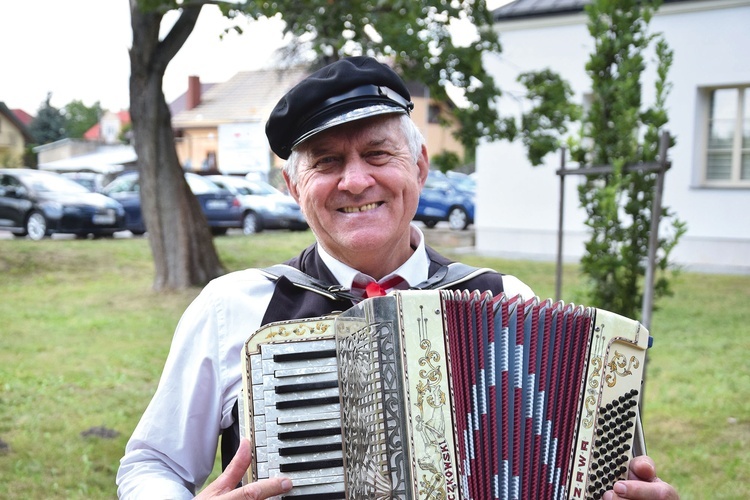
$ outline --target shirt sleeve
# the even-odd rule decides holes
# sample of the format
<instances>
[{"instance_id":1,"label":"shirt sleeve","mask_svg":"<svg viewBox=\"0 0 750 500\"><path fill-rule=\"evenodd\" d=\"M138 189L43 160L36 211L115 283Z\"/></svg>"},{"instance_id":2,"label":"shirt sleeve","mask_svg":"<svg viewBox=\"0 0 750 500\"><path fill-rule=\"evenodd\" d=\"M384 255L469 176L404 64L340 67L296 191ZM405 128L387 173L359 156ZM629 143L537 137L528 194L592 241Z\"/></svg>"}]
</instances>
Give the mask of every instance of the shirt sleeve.
<instances>
[{"instance_id":1,"label":"shirt sleeve","mask_svg":"<svg viewBox=\"0 0 750 500\"><path fill-rule=\"evenodd\" d=\"M129 440L117 474L118 496L122 498L191 498L203 484L213 468L221 429L231 423L229 414L241 381L240 352L246 338L259 325L273 290L269 281L262 277L247 281L228 275L209 284L189 306L179 321L156 392Z\"/></svg>"},{"instance_id":2,"label":"shirt sleeve","mask_svg":"<svg viewBox=\"0 0 750 500\"><path fill-rule=\"evenodd\" d=\"M513 297L520 294L524 300L528 300L534 297L535 295L532 289L518 278L511 275L503 275L503 285L504 293L509 297Z\"/></svg>"}]
</instances>

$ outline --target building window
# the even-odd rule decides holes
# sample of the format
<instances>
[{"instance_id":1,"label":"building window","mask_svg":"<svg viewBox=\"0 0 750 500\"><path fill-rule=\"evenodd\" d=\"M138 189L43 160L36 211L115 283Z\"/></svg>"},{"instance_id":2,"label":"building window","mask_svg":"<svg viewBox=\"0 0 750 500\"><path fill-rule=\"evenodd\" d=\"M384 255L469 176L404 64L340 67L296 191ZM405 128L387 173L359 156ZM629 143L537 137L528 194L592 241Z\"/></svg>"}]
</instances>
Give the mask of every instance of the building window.
<instances>
[{"instance_id":1,"label":"building window","mask_svg":"<svg viewBox=\"0 0 750 500\"><path fill-rule=\"evenodd\" d=\"M428 123L433 124L440 124L440 118L441 110L439 106L434 104L430 104L428 108Z\"/></svg>"},{"instance_id":2,"label":"building window","mask_svg":"<svg viewBox=\"0 0 750 500\"><path fill-rule=\"evenodd\" d=\"M745 87L725 88L711 90L709 96L705 171L704 180L707 185L732 186L750 187L750 85Z\"/></svg>"}]
</instances>

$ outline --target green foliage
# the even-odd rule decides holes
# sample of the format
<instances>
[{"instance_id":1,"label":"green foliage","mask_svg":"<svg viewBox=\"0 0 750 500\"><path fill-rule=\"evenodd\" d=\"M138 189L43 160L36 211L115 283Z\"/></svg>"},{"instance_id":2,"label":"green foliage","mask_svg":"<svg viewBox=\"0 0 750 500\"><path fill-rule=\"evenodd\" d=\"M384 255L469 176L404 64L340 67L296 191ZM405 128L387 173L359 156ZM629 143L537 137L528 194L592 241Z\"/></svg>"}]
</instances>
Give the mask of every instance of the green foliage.
<instances>
[{"instance_id":1,"label":"green foliage","mask_svg":"<svg viewBox=\"0 0 750 500\"><path fill-rule=\"evenodd\" d=\"M444 173L448 171L454 170L461 165L461 161L458 155L453 152L445 150L432 156L430 160L431 166L435 167Z\"/></svg>"},{"instance_id":2,"label":"green foliage","mask_svg":"<svg viewBox=\"0 0 750 500\"><path fill-rule=\"evenodd\" d=\"M540 165L544 157L549 153L559 150L562 145L563 138L568 130L568 123L579 119L581 115L581 107L571 102L573 92L568 82L564 81L558 74L549 69L536 72L528 72L520 74L518 79L527 89L527 97L532 103L532 108L522 116L520 136L527 149L530 162L535 166Z\"/></svg>"},{"instance_id":3,"label":"green foliage","mask_svg":"<svg viewBox=\"0 0 750 500\"><path fill-rule=\"evenodd\" d=\"M591 147L572 151L573 157L582 162L597 165L611 165L614 169L612 174L588 177L579 188L579 198L588 215L587 224L591 232L581 264L582 270L590 279L592 287L592 301L604 307L630 317L638 317L643 299L643 278L647 261L650 230L657 174L639 171L625 171L623 166L658 160L660 136L667 121L665 102L670 86L666 79L673 55L664 40L648 33L648 23L661 1L624 0L616 2L597 0L585 7L589 18L589 30L595 41L595 49L586 67L591 78L594 99L584 122L584 135L592 138ZM659 274L654 283L654 299L670 294L668 274L670 253L687 228L664 206L661 212L662 226L671 226L659 240L655 266ZM656 100L652 106L642 112L641 77L646 65L642 54L655 39L657 63Z\"/></svg>"},{"instance_id":4,"label":"green foliage","mask_svg":"<svg viewBox=\"0 0 750 500\"><path fill-rule=\"evenodd\" d=\"M48 93L46 100L39 109L36 116L29 126L29 130L37 144L46 144L66 138L71 138L75 139L82 138L84 133L98 122L103 110L98 100L93 106L86 106L81 100L73 100L61 109L52 106L50 102L52 94Z\"/></svg>"},{"instance_id":5,"label":"green foliage","mask_svg":"<svg viewBox=\"0 0 750 500\"><path fill-rule=\"evenodd\" d=\"M98 123L100 118L103 113L103 109L98 101L92 106L86 106L81 100L74 100L67 104L63 109L63 113L65 117L65 126L67 138L82 138L85 132Z\"/></svg>"},{"instance_id":6,"label":"green foliage","mask_svg":"<svg viewBox=\"0 0 750 500\"><path fill-rule=\"evenodd\" d=\"M66 122L64 114L59 109L52 106L50 102L52 94L48 93L45 101L39 108L35 117L29 126L29 131L37 144L47 144L62 139L66 137Z\"/></svg>"},{"instance_id":7,"label":"green foliage","mask_svg":"<svg viewBox=\"0 0 750 500\"><path fill-rule=\"evenodd\" d=\"M594 40L595 49L585 67L592 81L593 101L578 130L579 138L564 137L568 131L567 122L580 119L580 109L570 102L572 93L569 86L556 74L548 70L522 74L518 79L526 86L533 108L522 116L522 135L532 165L541 164L543 157L567 141L572 160L580 165L612 166L612 173L604 175L589 175L579 187L579 199L587 214L586 224L590 230L590 237L585 246L586 252L581 261L581 269L588 277L591 287L589 300L601 307L631 317L639 317L643 297L643 280L647 260L656 173L633 171L623 168L643 162L659 161L660 137L668 120L665 102L671 86L667 80L673 54L661 36L648 34L648 23L662 0L593 0L586 8L589 31ZM658 272L654 285L654 299L669 295L670 254L687 228L668 207L661 207L661 231L655 265ZM656 98L653 105L643 110L641 78L646 66L643 53L654 42L656 56Z\"/></svg>"},{"instance_id":8,"label":"green foliage","mask_svg":"<svg viewBox=\"0 0 750 500\"><path fill-rule=\"evenodd\" d=\"M242 12L252 17L281 15L286 22L285 33L293 36L293 43L286 54L293 56L313 51L315 55L313 66L321 66L346 56L355 55L385 56L407 81L419 81L429 86L431 98L447 103L449 98L446 88L451 86L463 91L469 106L456 108L454 113L460 125L457 137L468 150L473 150L481 138L495 140L514 136L516 124L510 119L501 118L495 106L495 99L501 94L491 77L482 66L482 55L486 52L500 52L501 48L496 34L492 28L492 18L484 0L457 0L449 3L444 0L399 0L386 2L381 0L359 0L348 2L333 2L329 0L279 0L272 2L249 2L242 5L222 6L230 18ZM450 24L461 19L470 21L477 28L476 39L467 46L454 45L449 28Z\"/></svg>"}]
</instances>

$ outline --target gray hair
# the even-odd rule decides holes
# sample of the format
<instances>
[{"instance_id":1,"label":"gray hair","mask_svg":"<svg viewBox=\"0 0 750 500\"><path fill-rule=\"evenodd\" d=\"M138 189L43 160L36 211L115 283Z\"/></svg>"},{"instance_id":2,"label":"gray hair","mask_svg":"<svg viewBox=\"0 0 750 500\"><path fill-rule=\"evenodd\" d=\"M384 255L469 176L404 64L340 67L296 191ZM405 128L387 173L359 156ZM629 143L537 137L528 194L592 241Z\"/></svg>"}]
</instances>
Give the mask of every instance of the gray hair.
<instances>
[{"instance_id":1,"label":"gray hair","mask_svg":"<svg viewBox=\"0 0 750 500\"><path fill-rule=\"evenodd\" d=\"M424 137L409 115L405 114L400 114L399 121L402 132L407 141L407 145L412 156L413 161L416 163L421 153L422 147L425 143ZM298 147L304 145L304 142L294 149L293 149L283 168L285 173L287 174L292 184L296 186L297 180L298 167L302 156Z\"/></svg>"}]
</instances>

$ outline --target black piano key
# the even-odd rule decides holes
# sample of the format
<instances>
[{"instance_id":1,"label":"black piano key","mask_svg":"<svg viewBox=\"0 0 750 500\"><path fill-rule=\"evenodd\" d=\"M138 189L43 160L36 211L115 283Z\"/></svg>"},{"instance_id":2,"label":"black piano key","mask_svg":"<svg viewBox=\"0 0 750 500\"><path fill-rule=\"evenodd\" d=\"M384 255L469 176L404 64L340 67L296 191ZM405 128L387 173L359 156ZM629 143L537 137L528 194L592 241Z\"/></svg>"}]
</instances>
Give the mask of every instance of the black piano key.
<instances>
[{"instance_id":1,"label":"black piano key","mask_svg":"<svg viewBox=\"0 0 750 500\"><path fill-rule=\"evenodd\" d=\"M338 380L329 380L331 381L326 381L303 383L298 383L275 386L275 392L278 394L282 394L300 392L319 390L323 389L338 388Z\"/></svg>"},{"instance_id":2,"label":"black piano key","mask_svg":"<svg viewBox=\"0 0 750 500\"><path fill-rule=\"evenodd\" d=\"M327 350L320 350L286 353L273 355L273 360L278 363L305 360L332 358L336 357L336 349L329 349Z\"/></svg>"},{"instance_id":3,"label":"black piano key","mask_svg":"<svg viewBox=\"0 0 750 500\"><path fill-rule=\"evenodd\" d=\"M338 492L317 493L305 494L289 496L281 496L282 500L337 500L346 498L345 491L336 491Z\"/></svg>"},{"instance_id":4,"label":"black piano key","mask_svg":"<svg viewBox=\"0 0 750 500\"><path fill-rule=\"evenodd\" d=\"M306 461L295 463L279 464L279 473L288 473L312 470L332 468L339 467L343 467L343 458L336 458L334 459L330 459Z\"/></svg>"},{"instance_id":5,"label":"black piano key","mask_svg":"<svg viewBox=\"0 0 750 500\"><path fill-rule=\"evenodd\" d=\"M287 456L325 452L338 451L342 451L342 443L328 443L330 444L308 445L294 446L284 447L280 447L278 453L282 456Z\"/></svg>"},{"instance_id":6,"label":"black piano key","mask_svg":"<svg viewBox=\"0 0 750 500\"><path fill-rule=\"evenodd\" d=\"M335 427L333 428L325 428L296 431L278 432L278 440L295 440L307 438L327 436L341 435L341 427Z\"/></svg>"},{"instance_id":7,"label":"black piano key","mask_svg":"<svg viewBox=\"0 0 750 500\"><path fill-rule=\"evenodd\" d=\"M276 409L290 409L329 404L337 404L341 401L338 396L331 396L329 397L325 397L301 399L286 401L280 401L276 402Z\"/></svg>"}]
</instances>

